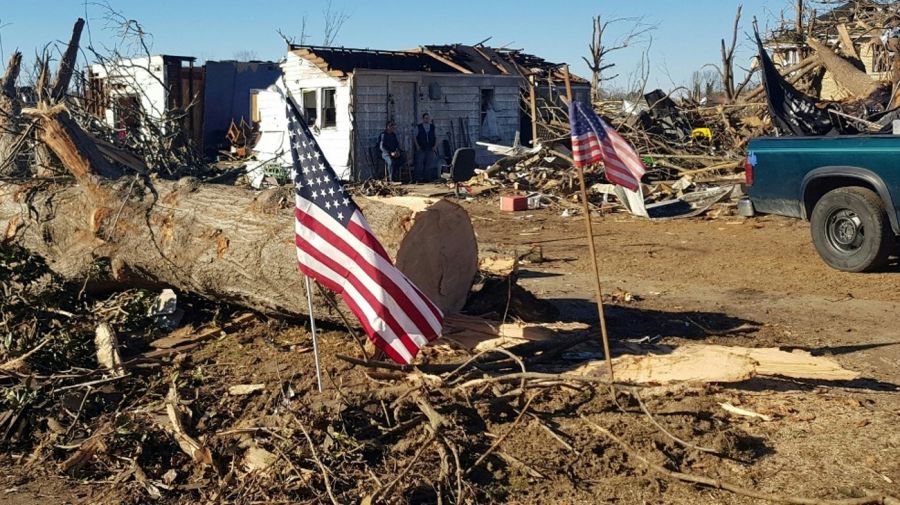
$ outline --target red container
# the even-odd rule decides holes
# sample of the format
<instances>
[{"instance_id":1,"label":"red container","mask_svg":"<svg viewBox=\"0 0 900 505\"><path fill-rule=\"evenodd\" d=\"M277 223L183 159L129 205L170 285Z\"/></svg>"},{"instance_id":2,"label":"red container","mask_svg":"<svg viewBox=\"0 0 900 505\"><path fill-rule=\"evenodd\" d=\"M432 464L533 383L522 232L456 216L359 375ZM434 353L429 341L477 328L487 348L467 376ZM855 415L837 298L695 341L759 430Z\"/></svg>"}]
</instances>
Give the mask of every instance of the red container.
<instances>
[{"instance_id":1,"label":"red container","mask_svg":"<svg viewBox=\"0 0 900 505\"><path fill-rule=\"evenodd\" d=\"M519 195L513 195L509 196L501 196L500 202L502 211L520 211L527 210L527 197Z\"/></svg>"}]
</instances>

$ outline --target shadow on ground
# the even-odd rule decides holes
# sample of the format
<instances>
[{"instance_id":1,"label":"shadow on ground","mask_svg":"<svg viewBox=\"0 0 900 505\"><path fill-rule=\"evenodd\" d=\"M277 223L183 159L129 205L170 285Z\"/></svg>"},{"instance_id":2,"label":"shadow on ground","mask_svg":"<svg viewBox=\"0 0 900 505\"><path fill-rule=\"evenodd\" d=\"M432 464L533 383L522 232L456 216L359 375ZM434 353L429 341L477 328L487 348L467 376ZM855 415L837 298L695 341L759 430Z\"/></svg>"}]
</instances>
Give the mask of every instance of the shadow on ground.
<instances>
[{"instance_id":1,"label":"shadow on ground","mask_svg":"<svg viewBox=\"0 0 900 505\"><path fill-rule=\"evenodd\" d=\"M663 311L633 306L611 304L607 303L603 306L609 333L615 336L615 340L621 340L648 337L675 337L693 339L701 339L714 335L740 334L754 331L762 323L717 312L692 311L676 312ZM562 298L549 300L559 309L560 320L567 322L584 322L593 326L598 324L598 312L596 304L590 300Z\"/></svg>"}]
</instances>

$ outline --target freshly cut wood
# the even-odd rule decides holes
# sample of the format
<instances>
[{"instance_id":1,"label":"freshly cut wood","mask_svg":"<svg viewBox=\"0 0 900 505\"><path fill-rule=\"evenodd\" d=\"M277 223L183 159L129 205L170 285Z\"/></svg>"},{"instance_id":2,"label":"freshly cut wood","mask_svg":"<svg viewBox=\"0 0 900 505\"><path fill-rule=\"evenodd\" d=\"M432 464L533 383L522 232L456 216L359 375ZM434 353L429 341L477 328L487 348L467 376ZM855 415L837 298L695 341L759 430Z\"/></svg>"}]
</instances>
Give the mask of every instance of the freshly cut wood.
<instances>
[{"instance_id":1,"label":"freshly cut wood","mask_svg":"<svg viewBox=\"0 0 900 505\"><path fill-rule=\"evenodd\" d=\"M238 385L234 385L229 387L228 391L230 395L237 396L249 395L255 392L261 391L265 389L265 384L240 384Z\"/></svg>"},{"instance_id":2,"label":"freshly cut wood","mask_svg":"<svg viewBox=\"0 0 900 505\"><path fill-rule=\"evenodd\" d=\"M761 414L756 412L741 408L735 406L728 402L718 403L723 409L730 413L741 416L753 418L757 418L767 422L772 421L772 417L767 415Z\"/></svg>"},{"instance_id":3,"label":"freshly cut wood","mask_svg":"<svg viewBox=\"0 0 900 505\"><path fill-rule=\"evenodd\" d=\"M474 230L467 212L459 205L448 200L416 197L371 198L363 202L357 200L373 230L394 260L397 267L445 313L458 313L464 306L478 267L478 251Z\"/></svg>"},{"instance_id":4,"label":"freshly cut wood","mask_svg":"<svg viewBox=\"0 0 900 505\"><path fill-rule=\"evenodd\" d=\"M185 428L185 419L187 416L187 409L181 405L181 401L174 384L172 384L166 397L165 405L169 423L163 426L175 439L181 449L196 462L205 465L213 465L213 457L211 451L194 437L188 434Z\"/></svg>"},{"instance_id":5,"label":"freshly cut wood","mask_svg":"<svg viewBox=\"0 0 900 505\"><path fill-rule=\"evenodd\" d=\"M857 52L846 25L844 22L836 26L840 38L842 50L846 56L859 60L859 56Z\"/></svg>"},{"instance_id":6,"label":"freshly cut wood","mask_svg":"<svg viewBox=\"0 0 900 505\"><path fill-rule=\"evenodd\" d=\"M516 322L502 323L471 316L456 314L445 318L443 337L438 342L449 342L452 346L472 351L479 352L501 348L507 348L524 343L534 341L544 341L562 337L563 333L587 330L590 326L581 322L531 323Z\"/></svg>"},{"instance_id":7,"label":"freshly cut wood","mask_svg":"<svg viewBox=\"0 0 900 505\"><path fill-rule=\"evenodd\" d=\"M505 277L514 274L518 266L517 258L512 256L500 255L489 255L481 258L479 262L479 270L488 274L500 277Z\"/></svg>"},{"instance_id":8,"label":"freshly cut wood","mask_svg":"<svg viewBox=\"0 0 900 505\"><path fill-rule=\"evenodd\" d=\"M204 341L225 334L226 331L230 331L256 319L256 316L252 313L246 313L238 316L221 326L217 325L211 325L195 332L193 328L189 326L182 327L174 331L165 337L152 341L149 346L159 349L170 349L187 344L191 344Z\"/></svg>"},{"instance_id":9,"label":"freshly cut wood","mask_svg":"<svg viewBox=\"0 0 900 505\"><path fill-rule=\"evenodd\" d=\"M790 352L775 348L753 348L695 344L674 347L659 346L654 353L643 355L627 355L613 359L616 380L638 384L667 384L687 382L705 383L722 382L739 382L758 376L776 376L803 379L842 381L857 379L861 374L841 367L834 359L820 356L813 356L809 352L797 350ZM606 373L605 362L596 360L579 367L575 372L585 375L602 375Z\"/></svg>"}]
</instances>

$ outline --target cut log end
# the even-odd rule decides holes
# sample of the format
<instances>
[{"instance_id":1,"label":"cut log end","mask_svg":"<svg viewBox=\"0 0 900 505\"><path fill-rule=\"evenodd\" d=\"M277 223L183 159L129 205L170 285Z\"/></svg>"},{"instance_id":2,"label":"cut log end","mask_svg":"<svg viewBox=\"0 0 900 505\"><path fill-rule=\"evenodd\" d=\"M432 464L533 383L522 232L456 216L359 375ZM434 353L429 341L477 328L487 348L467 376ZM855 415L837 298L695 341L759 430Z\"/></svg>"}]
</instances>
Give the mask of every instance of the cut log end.
<instances>
[{"instance_id":1,"label":"cut log end","mask_svg":"<svg viewBox=\"0 0 900 505\"><path fill-rule=\"evenodd\" d=\"M478 267L478 255L476 238L468 213L459 205L448 200L411 197L360 199L360 205L375 234L381 241L399 269L445 313L458 313L464 306Z\"/></svg>"},{"instance_id":2,"label":"cut log end","mask_svg":"<svg viewBox=\"0 0 900 505\"><path fill-rule=\"evenodd\" d=\"M445 313L459 312L465 304L478 266L478 253L474 230L467 212L461 206L446 200L441 200L421 212L417 213L412 227L407 234L396 255L396 265Z\"/></svg>"}]
</instances>

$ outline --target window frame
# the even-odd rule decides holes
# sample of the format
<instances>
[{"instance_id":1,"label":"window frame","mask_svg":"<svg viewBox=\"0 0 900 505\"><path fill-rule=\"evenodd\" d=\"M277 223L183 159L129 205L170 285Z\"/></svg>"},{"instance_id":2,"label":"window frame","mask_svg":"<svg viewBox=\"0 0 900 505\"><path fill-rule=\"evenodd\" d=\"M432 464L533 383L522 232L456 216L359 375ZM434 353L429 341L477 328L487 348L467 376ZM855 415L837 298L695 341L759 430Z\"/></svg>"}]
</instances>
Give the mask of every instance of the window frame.
<instances>
[{"instance_id":1,"label":"window frame","mask_svg":"<svg viewBox=\"0 0 900 505\"><path fill-rule=\"evenodd\" d=\"M308 126L317 126L320 115L318 103L319 102L318 95L318 90L315 88L303 88L299 90L299 103L300 107ZM307 106L306 97L311 94L313 98L312 103L312 107ZM308 112L311 110L314 111L315 115L312 121L309 120L309 116Z\"/></svg>"},{"instance_id":2,"label":"window frame","mask_svg":"<svg viewBox=\"0 0 900 505\"><path fill-rule=\"evenodd\" d=\"M322 129L336 129L338 121L337 118L337 87L324 87L319 89L319 119L320 117L319 126ZM326 108L325 99L327 91L332 91L331 107ZM334 118L326 123L327 119L326 114L326 109L332 109L334 112Z\"/></svg>"}]
</instances>

